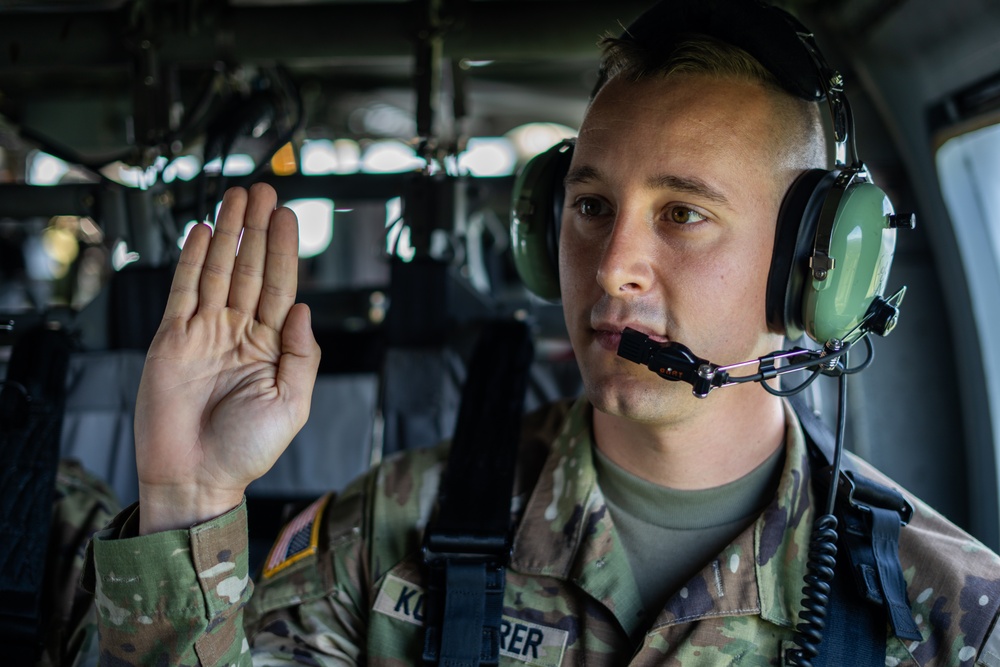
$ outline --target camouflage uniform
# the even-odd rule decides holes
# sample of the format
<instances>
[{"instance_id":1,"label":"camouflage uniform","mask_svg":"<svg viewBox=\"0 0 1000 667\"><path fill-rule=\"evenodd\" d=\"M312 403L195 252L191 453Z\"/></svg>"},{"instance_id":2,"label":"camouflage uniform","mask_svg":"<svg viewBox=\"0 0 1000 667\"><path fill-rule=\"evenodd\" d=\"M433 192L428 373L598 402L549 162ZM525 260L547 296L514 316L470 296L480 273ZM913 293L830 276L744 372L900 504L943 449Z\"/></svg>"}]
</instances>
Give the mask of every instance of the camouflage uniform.
<instances>
[{"instance_id":1,"label":"camouflage uniform","mask_svg":"<svg viewBox=\"0 0 1000 667\"><path fill-rule=\"evenodd\" d=\"M244 507L195 528L130 539L110 539L129 534L129 519L95 541L97 601L100 619L102 658L114 665L156 664L335 665L362 662L378 665L416 664L421 654L424 582L419 555L420 537L434 504L445 454L441 448L396 457L351 486L335 501L323 497L282 532L251 602ZM519 521L508 574L502 630L501 665L622 664L628 655L634 665L779 665L793 638L814 508L804 439L795 417L788 411L787 457L775 499L752 524L669 600L655 618L644 617L633 575L598 486L591 452L590 407L583 399L572 406L557 405L526 420L513 510ZM889 636L885 665L1000 665L1000 637L990 634L1000 606L1000 558L915 499L912 524L901 533L901 557L913 613L924 640L904 643Z\"/></svg>"},{"instance_id":2,"label":"camouflage uniform","mask_svg":"<svg viewBox=\"0 0 1000 667\"><path fill-rule=\"evenodd\" d=\"M45 597L42 604L43 609L50 610L44 637L44 651L38 665L42 666L67 664L69 657L88 652L87 644L94 641L95 616L91 596L78 586L84 566L87 545L92 535L106 525L120 508L113 491L105 484L85 471L76 460L61 460L57 472L47 562Z\"/></svg>"}]
</instances>

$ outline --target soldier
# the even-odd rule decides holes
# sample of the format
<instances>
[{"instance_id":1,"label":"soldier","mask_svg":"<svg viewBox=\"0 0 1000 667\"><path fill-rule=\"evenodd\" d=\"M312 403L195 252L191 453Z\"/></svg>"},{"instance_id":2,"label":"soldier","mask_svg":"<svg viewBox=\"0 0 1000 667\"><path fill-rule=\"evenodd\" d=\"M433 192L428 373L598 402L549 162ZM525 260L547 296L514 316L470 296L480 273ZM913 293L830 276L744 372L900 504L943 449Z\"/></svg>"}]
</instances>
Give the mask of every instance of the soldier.
<instances>
[{"instance_id":1,"label":"soldier","mask_svg":"<svg viewBox=\"0 0 1000 667\"><path fill-rule=\"evenodd\" d=\"M658 342L684 342L707 358L725 364L760 357L782 346L781 332L768 323L766 297L780 207L789 188L804 171L825 166L826 149L817 104L790 87L787 71L723 37L744 30L775 46L794 34L770 9L753 3L729 3L724 11L749 11L743 25L730 16L728 32L690 24L694 3L665 2L605 46L602 81L585 116L565 180L558 277L567 326L584 382L585 396L525 418L512 507L515 524L499 637L500 661L539 664L780 664L791 659L812 523L821 510L801 422L785 401L751 384L727 388L699 401L683 383L669 383L616 355L623 330L631 327ZM102 658L110 664L411 664L422 660L428 582L420 558L421 534L432 512L447 448L406 453L379 466L336 498L322 497L285 528L267 561L255 594L248 572L244 488L270 466L305 420L320 353L309 329L309 312L295 298L295 220L269 187L227 192L212 239L206 227L194 230L182 254L162 325L149 352L135 417L141 501L95 541L92 583L96 588ZM869 639L862 627L832 638L847 642L881 641L876 665L1000 665L1000 639L991 634L1000 608L1000 558L913 497L914 514L898 539L901 584L894 593L883 569L872 580L885 594L887 615ZM861 472L887 486L892 483L859 461Z\"/></svg>"},{"instance_id":2,"label":"soldier","mask_svg":"<svg viewBox=\"0 0 1000 667\"><path fill-rule=\"evenodd\" d=\"M89 643L96 642L96 619L92 596L82 589L79 584L84 567L87 546L93 534L104 527L121 508L113 491L106 484L89 473L76 460L64 459L59 462L56 478L52 526L49 538L46 579L48 583L43 608L51 611L45 626L44 651L39 665L58 665L69 664L70 657L93 650Z\"/></svg>"}]
</instances>

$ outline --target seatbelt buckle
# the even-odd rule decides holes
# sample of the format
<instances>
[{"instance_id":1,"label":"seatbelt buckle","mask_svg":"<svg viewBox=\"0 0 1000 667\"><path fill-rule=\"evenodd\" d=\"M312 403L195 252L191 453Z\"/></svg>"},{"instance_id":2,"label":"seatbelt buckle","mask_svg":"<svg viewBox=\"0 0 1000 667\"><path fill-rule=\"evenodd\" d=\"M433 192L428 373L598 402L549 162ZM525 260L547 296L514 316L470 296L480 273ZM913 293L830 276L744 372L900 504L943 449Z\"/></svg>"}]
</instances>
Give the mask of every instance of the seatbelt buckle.
<instances>
[{"instance_id":1,"label":"seatbelt buckle","mask_svg":"<svg viewBox=\"0 0 1000 667\"><path fill-rule=\"evenodd\" d=\"M487 536L467 534L458 536L436 533L425 536L422 553L427 570L427 610L422 660L424 666L455 665L466 667L479 667L498 664L505 585L505 570L512 549L510 540L495 535Z\"/></svg>"},{"instance_id":2,"label":"seatbelt buckle","mask_svg":"<svg viewBox=\"0 0 1000 667\"><path fill-rule=\"evenodd\" d=\"M912 504L898 491L850 471L840 471L837 493L840 507L838 514L844 526L843 542L859 594L865 599L884 608L893 633L900 639L920 640L921 635L913 619L906 592L906 584L899 558L899 540L901 528L909 524L914 510Z\"/></svg>"},{"instance_id":3,"label":"seatbelt buckle","mask_svg":"<svg viewBox=\"0 0 1000 667\"><path fill-rule=\"evenodd\" d=\"M870 514L873 507L894 511L899 517L901 526L906 526L911 519L914 509L912 505L899 491L875 482L863 476L857 476L851 471L841 471L839 476L837 495L843 501L854 511Z\"/></svg>"}]
</instances>

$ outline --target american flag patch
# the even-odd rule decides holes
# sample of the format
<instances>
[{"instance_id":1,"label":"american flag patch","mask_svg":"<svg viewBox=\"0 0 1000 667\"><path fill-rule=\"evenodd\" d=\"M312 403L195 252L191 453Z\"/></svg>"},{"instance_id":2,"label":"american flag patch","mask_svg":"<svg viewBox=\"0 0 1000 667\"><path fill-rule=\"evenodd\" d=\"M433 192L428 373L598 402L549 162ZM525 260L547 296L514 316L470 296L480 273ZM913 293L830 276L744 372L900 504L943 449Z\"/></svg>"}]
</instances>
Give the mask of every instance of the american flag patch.
<instances>
[{"instance_id":1,"label":"american flag patch","mask_svg":"<svg viewBox=\"0 0 1000 667\"><path fill-rule=\"evenodd\" d=\"M263 572L264 578L269 578L293 564L317 552L322 513L330 497L328 493L314 502L306 508L284 527L268 556Z\"/></svg>"}]
</instances>

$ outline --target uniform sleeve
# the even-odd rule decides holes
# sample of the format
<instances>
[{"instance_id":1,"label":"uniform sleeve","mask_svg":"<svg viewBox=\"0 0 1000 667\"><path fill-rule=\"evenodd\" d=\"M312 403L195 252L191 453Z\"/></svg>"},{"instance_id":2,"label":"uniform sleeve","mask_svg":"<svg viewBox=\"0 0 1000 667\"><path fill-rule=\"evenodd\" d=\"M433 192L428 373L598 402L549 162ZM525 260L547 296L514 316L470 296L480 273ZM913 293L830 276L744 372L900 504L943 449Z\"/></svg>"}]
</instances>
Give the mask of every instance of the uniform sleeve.
<instances>
[{"instance_id":1,"label":"uniform sleeve","mask_svg":"<svg viewBox=\"0 0 1000 667\"><path fill-rule=\"evenodd\" d=\"M100 632L100 665L232 665L266 667L297 664L324 667L362 665L381 656L385 648L371 644L368 632L375 580L419 545L419 537L432 503L434 494L409 493L415 484L397 483L396 478L413 479L412 466L398 465L381 477L371 474L357 480L334 499L332 493L317 500L284 527L266 560L252 595L247 572L246 505L242 505L228 514L194 528L138 537L129 527L136 521L127 510L93 541L93 559L87 576L93 581ZM375 493L390 498L395 510L382 521L373 520L372 498ZM373 524L379 524L378 536L372 536Z\"/></svg>"},{"instance_id":2,"label":"uniform sleeve","mask_svg":"<svg viewBox=\"0 0 1000 667\"><path fill-rule=\"evenodd\" d=\"M190 528L134 537L138 518L135 506L119 514L108 529L96 534L92 544L92 561L85 576L85 585L94 592L100 641L100 663L126 666L144 664L183 665L251 665L251 659L243 628L243 610L252 593L252 584L249 578L246 503L211 521Z\"/></svg>"}]
</instances>

